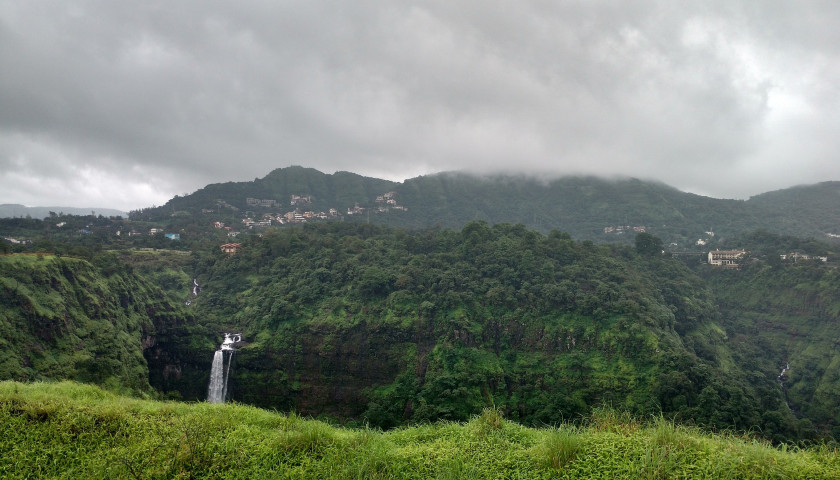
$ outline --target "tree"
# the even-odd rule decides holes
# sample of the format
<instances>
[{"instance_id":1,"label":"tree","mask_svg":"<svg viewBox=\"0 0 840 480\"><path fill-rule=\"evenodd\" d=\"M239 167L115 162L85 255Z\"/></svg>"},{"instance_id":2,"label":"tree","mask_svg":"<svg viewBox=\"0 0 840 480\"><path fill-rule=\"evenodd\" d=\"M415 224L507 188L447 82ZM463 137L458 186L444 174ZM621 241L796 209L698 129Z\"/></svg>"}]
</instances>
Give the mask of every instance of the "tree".
<instances>
[{"instance_id":1,"label":"tree","mask_svg":"<svg viewBox=\"0 0 840 480\"><path fill-rule=\"evenodd\" d=\"M641 232L636 235L635 243L636 249L639 254L649 256L660 255L663 251L663 243L661 239L651 234L645 232Z\"/></svg>"}]
</instances>

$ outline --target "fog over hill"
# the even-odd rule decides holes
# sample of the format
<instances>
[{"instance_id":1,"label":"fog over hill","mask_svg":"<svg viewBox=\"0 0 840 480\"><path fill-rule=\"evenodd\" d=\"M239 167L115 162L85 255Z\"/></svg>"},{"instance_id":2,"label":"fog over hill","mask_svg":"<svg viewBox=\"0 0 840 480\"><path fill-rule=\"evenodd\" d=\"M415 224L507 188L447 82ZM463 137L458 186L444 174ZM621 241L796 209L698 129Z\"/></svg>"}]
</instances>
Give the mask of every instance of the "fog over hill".
<instances>
[{"instance_id":1,"label":"fog over hill","mask_svg":"<svg viewBox=\"0 0 840 480\"><path fill-rule=\"evenodd\" d=\"M629 178L608 179L592 176L569 176L551 180L522 175L476 175L460 172L450 172L413 178L400 183L343 172L327 174L311 168L295 166L274 170L263 178L248 182L231 182L209 185L189 195L175 197L162 206L132 213L132 218L164 221L177 214L192 222L206 222L211 218L231 220L249 213L255 215L288 211L336 211L344 221L369 222L409 228L441 227L460 228L467 222L479 220L491 223L520 223L544 233L554 229L570 233L574 238L608 242L632 241L633 233L644 230L682 248L716 235L718 239L757 229L764 229L775 233L832 240L840 233L840 182L828 182L765 193L746 200L719 199L684 192L662 183ZM308 204L291 205L292 196L308 196ZM249 198L267 201L261 205L248 203ZM382 197L390 192L394 198Z\"/></svg>"},{"instance_id":2,"label":"fog over hill","mask_svg":"<svg viewBox=\"0 0 840 480\"><path fill-rule=\"evenodd\" d=\"M617 2L547 2L535 0L489 4L458 0L439 2L354 2L345 6L323 1L232 3L189 0L134 2L91 1L83 3L3 2L0 6L2 76L0 80L0 203L67 205L107 205L127 210L157 204L211 182L251 179L275 167L301 163L328 172L349 170L394 181L449 170L494 173L526 172L550 178L572 174L616 174L657 179L693 193L743 199L762 191L839 177L840 79L840 5L836 2Z\"/></svg>"}]
</instances>

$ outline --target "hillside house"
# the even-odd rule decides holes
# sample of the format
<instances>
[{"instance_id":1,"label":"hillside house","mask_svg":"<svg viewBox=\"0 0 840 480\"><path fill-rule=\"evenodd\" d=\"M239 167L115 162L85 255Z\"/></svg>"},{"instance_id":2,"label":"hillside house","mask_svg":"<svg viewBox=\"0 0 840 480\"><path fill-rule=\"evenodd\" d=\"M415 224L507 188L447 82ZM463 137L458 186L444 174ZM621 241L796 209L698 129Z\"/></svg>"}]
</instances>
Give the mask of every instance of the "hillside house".
<instances>
[{"instance_id":1,"label":"hillside house","mask_svg":"<svg viewBox=\"0 0 840 480\"><path fill-rule=\"evenodd\" d=\"M712 265L733 268L738 268L738 261L746 255L746 250L714 250L709 252L708 257L708 263Z\"/></svg>"},{"instance_id":2,"label":"hillside house","mask_svg":"<svg viewBox=\"0 0 840 480\"><path fill-rule=\"evenodd\" d=\"M353 208L348 208L347 213L349 215L359 214L364 213L366 209L364 207L360 207L358 203L355 203Z\"/></svg>"},{"instance_id":3,"label":"hillside house","mask_svg":"<svg viewBox=\"0 0 840 480\"><path fill-rule=\"evenodd\" d=\"M291 195L290 198L290 205L294 206L297 205L301 205L310 204L311 202L311 196L307 196Z\"/></svg>"},{"instance_id":4,"label":"hillside house","mask_svg":"<svg viewBox=\"0 0 840 480\"><path fill-rule=\"evenodd\" d=\"M248 197L250 198L246 198L246 204L250 206L254 206L266 208L270 208L277 205L277 201L272 199L266 199L252 198Z\"/></svg>"},{"instance_id":5,"label":"hillside house","mask_svg":"<svg viewBox=\"0 0 840 480\"><path fill-rule=\"evenodd\" d=\"M242 247L242 243L227 243L229 244L224 244L220 246L221 250L225 253L229 255L233 255L237 252L238 248Z\"/></svg>"}]
</instances>

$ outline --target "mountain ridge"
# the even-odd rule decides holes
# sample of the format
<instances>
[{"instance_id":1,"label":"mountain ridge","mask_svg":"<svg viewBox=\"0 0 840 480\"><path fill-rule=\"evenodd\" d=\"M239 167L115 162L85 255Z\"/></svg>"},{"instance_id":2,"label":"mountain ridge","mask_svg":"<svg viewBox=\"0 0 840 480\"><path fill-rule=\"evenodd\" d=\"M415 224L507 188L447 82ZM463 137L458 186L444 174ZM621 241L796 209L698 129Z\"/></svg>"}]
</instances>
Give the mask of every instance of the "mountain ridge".
<instances>
[{"instance_id":1,"label":"mountain ridge","mask_svg":"<svg viewBox=\"0 0 840 480\"><path fill-rule=\"evenodd\" d=\"M293 166L273 170L263 178L248 182L231 182L209 185L190 195L175 197L162 206L130 213L133 219L163 221L175 214L197 217L203 214L249 212L256 215L294 210L333 211L345 221L361 221L412 229L433 227L458 228L471 221L486 221L490 223L519 223L543 233L556 229L570 233L574 238L602 242L630 242L627 230L647 230L679 249L691 248L710 236L707 232L726 237L761 228L782 235L810 236L832 241L840 230L840 202L840 182L827 182L768 192L746 200L720 199L682 191L665 183L629 177L607 178L588 175L543 179L521 175L476 175L465 172L445 172L417 177L398 182L367 177L349 172L324 173L312 168ZM292 205L294 195L308 197L305 205ZM245 203L249 199L267 201L262 205ZM381 196L390 192L394 197L386 200Z\"/></svg>"}]
</instances>

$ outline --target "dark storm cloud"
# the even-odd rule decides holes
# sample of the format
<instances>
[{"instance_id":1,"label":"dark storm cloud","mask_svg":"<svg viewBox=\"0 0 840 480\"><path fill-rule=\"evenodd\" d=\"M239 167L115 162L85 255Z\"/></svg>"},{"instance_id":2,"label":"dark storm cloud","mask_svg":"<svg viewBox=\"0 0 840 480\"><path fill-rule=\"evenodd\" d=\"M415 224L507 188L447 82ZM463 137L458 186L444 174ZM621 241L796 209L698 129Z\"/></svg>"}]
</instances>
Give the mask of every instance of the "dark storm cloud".
<instances>
[{"instance_id":1,"label":"dark storm cloud","mask_svg":"<svg viewBox=\"0 0 840 480\"><path fill-rule=\"evenodd\" d=\"M157 203L212 182L251 179L291 163L397 179L443 170L522 171L548 175L584 172L658 179L678 187L710 195L743 197L769 189L840 177L837 149L840 12L834 3L746 2L534 2L419 2L5 2L0 10L0 203L88 205L134 208Z\"/></svg>"}]
</instances>

